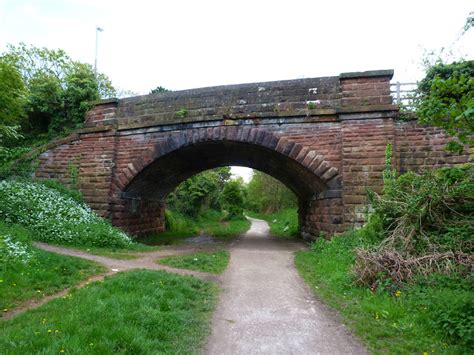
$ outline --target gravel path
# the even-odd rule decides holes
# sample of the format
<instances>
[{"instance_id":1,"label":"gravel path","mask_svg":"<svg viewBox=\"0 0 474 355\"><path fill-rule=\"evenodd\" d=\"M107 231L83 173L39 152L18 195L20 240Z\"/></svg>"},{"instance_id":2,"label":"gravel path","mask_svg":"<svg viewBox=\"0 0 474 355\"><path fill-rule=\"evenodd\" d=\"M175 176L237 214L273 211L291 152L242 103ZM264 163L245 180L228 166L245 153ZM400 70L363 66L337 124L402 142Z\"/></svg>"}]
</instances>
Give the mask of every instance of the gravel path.
<instances>
[{"instance_id":1,"label":"gravel path","mask_svg":"<svg viewBox=\"0 0 474 355\"><path fill-rule=\"evenodd\" d=\"M136 269L141 269L162 270L182 275L189 275L197 277L201 279L220 283L220 280L218 276L203 272L181 269L173 268L165 265L157 264L156 260L163 257L187 253L194 251L195 250L189 248L184 251L160 251L145 253L140 253L138 259L126 260L115 259L103 256L90 254L80 250L57 246L38 242L34 242L35 246L47 251L49 251L64 255L72 256L94 261L105 266L112 272L118 272Z\"/></svg>"},{"instance_id":2,"label":"gravel path","mask_svg":"<svg viewBox=\"0 0 474 355\"><path fill-rule=\"evenodd\" d=\"M231 249L231 260L222 280L223 291L213 319L212 333L205 349L206 354L365 354L366 350L359 343L337 320L333 312L314 297L311 291L299 276L294 265L294 251L300 248L300 244L269 237L268 224L263 220L251 219L252 227Z\"/></svg>"}]
</instances>

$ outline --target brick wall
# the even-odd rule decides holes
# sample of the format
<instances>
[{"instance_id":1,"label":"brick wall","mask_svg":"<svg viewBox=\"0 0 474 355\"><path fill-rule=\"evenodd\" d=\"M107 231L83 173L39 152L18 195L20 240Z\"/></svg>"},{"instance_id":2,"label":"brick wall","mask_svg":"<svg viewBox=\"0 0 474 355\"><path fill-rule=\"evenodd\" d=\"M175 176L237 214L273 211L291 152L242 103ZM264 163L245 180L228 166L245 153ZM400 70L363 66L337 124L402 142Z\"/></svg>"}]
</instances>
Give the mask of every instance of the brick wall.
<instances>
[{"instance_id":1,"label":"brick wall","mask_svg":"<svg viewBox=\"0 0 474 355\"><path fill-rule=\"evenodd\" d=\"M66 184L76 183L90 206L100 215L111 219L114 224L134 234L162 231L164 227L164 198L180 181L201 170L224 165L246 165L263 171L281 180L299 196L300 233L305 238L312 238L323 232L327 235L363 224L366 210L366 188L381 192L385 149L390 142L394 148L394 165L399 171L414 170L468 162L469 155L455 156L444 152L445 136L441 130L403 122L396 122L397 107L392 105L390 94L391 70L344 74L334 77L216 87L106 101L98 104L87 113L86 128L63 140L50 144L40 158L40 165L36 173L38 178L56 178ZM77 182L71 176L78 171Z\"/></svg>"},{"instance_id":2,"label":"brick wall","mask_svg":"<svg viewBox=\"0 0 474 355\"><path fill-rule=\"evenodd\" d=\"M449 153L444 149L449 139L443 130L438 128L421 126L414 121L410 122L399 122L396 126L396 137L394 153L397 168L401 173L410 170L420 172L426 169L440 167L447 165L453 165L464 164L472 161L472 153L466 152L460 155Z\"/></svg>"}]
</instances>

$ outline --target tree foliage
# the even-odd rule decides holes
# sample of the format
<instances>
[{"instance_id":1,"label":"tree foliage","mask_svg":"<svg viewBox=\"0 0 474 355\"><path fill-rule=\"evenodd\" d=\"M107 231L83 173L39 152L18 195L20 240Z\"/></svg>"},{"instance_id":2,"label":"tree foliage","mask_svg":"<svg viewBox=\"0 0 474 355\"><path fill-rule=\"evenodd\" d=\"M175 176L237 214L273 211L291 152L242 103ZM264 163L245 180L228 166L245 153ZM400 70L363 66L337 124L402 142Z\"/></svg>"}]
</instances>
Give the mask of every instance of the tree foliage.
<instances>
[{"instance_id":1,"label":"tree foliage","mask_svg":"<svg viewBox=\"0 0 474 355\"><path fill-rule=\"evenodd\" d=\"M295 208L297 205L297 199L293 192L280 182L268 175L255 169L253 172L252 178L248 185L246 207L250 210L260 213L273 213L286 208Z\"/></svg>"},{"instance_id":2,"label":"tree foliage","mask_svg":"<svg viewBox=\"0 0 474 355\"><path fill-rule=\"evenodd\" d=\"M1 62L17 69L17 76L21 81L24 102L20 105L14 106L16 110L14 115L17 119L22 118L21 124L24 131L32 136L48 132L53 135L63 131L76 128L83 123L85 112L89 108L88 102L102 98L113 96L115 91L109 79L103 74L95 74L90 65L74 61L62 50L52 50L45 48L38 48L21 43L17 46L9 45L7 52L1 55ZM16 95L14 91L8 94L10 102L15 99Z\"/></svg>"},{"instance_id":3,"label":"tree foliage","mask_svg":"<svg viewBox=\"0 0 474 355\"><path fill-rule=\"evenodd\" d=\"M226 183L222 191L221 197L222 205L227 212L229 219L236 219L243 218L244 200L244 189L243 182L240 178L239 180L231 180Z\"/></svg>"},{"instance_id":4,"label":"tree foliage","mask_svg":"<svg viewBox=\"0 0 474 355\"><path fill-rule=\"evenodd\" d=\"M169 208L189 216L197 216L204 209L209 208L219 210L222 208L220 197L221 192L231 176L230 167L223 167L202 172L191 177L184 181L176 188L174 192L169 195L167 201Z\"/></svg>"},{"instance_id":5,"label":"tree foliage","mask_svg":"<svg viewBox=\"0 0 474 355\"><path fill-rule=\"evenodd\" d=\"M438 63L428 68L425 78L419 84L415 102L416 112L420 123L427 124L442 128L453 138L448 144L448 150L459 153L463 151L465 145L469 145L474 143L473 137L474 133L474 61L468 61L456 62L449 64Z\"/></svg>"},{"instance_id":6,"label":"tree foliage","mask_svg":"<svg viewBox=\"0 0 474 355\"><path fill-rule=\"evenodd\" d=\"M0 57L0 161L11 155L11 150L7 146L21 137L19 123L21 117L23 112L24 99L25 95L25 89L19 70L12 64Z\"/></svg>"},{"instance_id":7,"label":"tree foliage","mask_svg":"<svg viewBox=\"0 0 474 355\"><path fill-rule=\"evenodd\" d=\"M1 57L0 58L0 124L7 125L14 125L18 123L22 114L25 92L25 87L20 73L17 67L8 61Z\"/></svg>"}]
</instances>

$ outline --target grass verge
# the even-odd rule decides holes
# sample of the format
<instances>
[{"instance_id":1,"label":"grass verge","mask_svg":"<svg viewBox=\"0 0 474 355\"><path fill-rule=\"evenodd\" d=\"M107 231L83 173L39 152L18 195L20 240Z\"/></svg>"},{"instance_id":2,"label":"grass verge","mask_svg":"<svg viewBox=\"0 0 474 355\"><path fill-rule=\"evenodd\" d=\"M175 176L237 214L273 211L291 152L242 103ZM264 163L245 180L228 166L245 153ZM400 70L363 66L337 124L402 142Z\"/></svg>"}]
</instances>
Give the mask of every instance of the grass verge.
<instances>
[{"instance_id":1,"label":"grass verge","mask_svg":"<svg viewBox=\"0 0 474 355\"><path fill-rule=\"evenodd\" d=\"M210 317L216 301L218 289L216 285L195 278L175 275L160 271L150 271L140 270L115 275L81 289L75 290L67 297L52 301L34 310L25 313L11 320L0 323L0 348L6 353L47 353L96 354L127 353L132 354L173 353L179 354L199 353L209 332Z\"/></svg>"},{"instance_id":2,"label":"grass verge","mask_svg":"<svg viewBox=\"0 0 474 355\"><path fill-rule=\"evenodd\" d=\"M48 252L32 247L31 247L31 258L28 263L18 262L8 262L0 263L0 310L6 310L11 309L25 301L32 299L42 298L43 296L55 293L63 289L70 287L91 276L106 271L103 267L93 262L84 260L78 258L60 255ZM30 233L24 228L19 226L8 226L4 224L0 224L0 234L6 234L13 235L20 240L30 240Z\"/></svg>"},{"instance_id":3,"label":"grass verge","mask_svg":"<svg viewBox=\"0 0 474 355\"><path fill-rule=\"evenodd\" d=\"M355 286L351 271L355 257L353 249L366 243L358 231L343 236L335 237L330 241L321 240L313 244L312 251L298 251L295 261L299 272L320 298L334 308L338 310L350 327L366 344L373 352L406 353L431 353L454 354L471 353L469 346L450 341L446 337L435 325L444 314L442 310L454 310L457 304L464 304L470 299L470 304L474 305L474 295L467 281L453 276L433 275L429 278L418 279L401 290L390 293L379 287L377 292L367 288ZM466 331L472 331L472 327L465 323ZM451 323L451 327L460 325Z\"/></svg>"},{"instance_id":4,"label":"grass verge","mask_svg":"<svg viewBox=\"0 0 474 355\"><path fill-rule=\"evenodd\" d=\"M108 257L113 259L126 260L132 260L141 257L135 253L149 252L156 251L162 248L158 246L152 246L146 245L139 243L133 243L125 248L103 247L74 246L65 246L75 249L81 250L87 253L102 256Z\"/></svg>"},{"instance_id":5,"label":"grass verge","mask_svg":"<svg viewBox=\"0 0 474 355\"><path fill-rule=\"evenodd\" d=\"M298 229L298 214L296 208L287 208L289 209L284 209L272 214L267 214L251 212L246 213L251 217L265 220L269 223L271 235L279 237L288 238L292 238L296 237Z\"/></svg>"},{"instance_id":6,"label":"grass verge","mask_svg":"<svg viewBox=\"0 0 474 355\"><path fill-rule=\"evenodd\" d=\"M159 264L167 265L172 267L218 274L222 273L226 268L230 259L230 255L228 251L217 251L213 252L201 252L184 255L168 257L157 260Z\"/></svg>"}]
</instances>

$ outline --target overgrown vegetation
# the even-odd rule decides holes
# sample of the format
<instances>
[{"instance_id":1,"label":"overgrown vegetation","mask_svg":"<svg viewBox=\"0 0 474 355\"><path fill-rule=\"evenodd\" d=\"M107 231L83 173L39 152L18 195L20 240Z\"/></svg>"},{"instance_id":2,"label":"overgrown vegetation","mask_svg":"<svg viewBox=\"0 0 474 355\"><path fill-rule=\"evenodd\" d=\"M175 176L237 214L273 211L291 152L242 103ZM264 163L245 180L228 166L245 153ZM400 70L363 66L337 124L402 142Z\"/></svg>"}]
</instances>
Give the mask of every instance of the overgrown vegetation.
<instances>
[{"instance_id":1,"label":"overgrown vegetation","mask_svg":"<svg viewBox=\"0 0 474 355\"><path fill-rule=\"evenodd\" d=\"M199 352L209 332L210 317L216 301L217 286L194 278L153 271L134 271L115 275L105 280L74 291L66 297L54 300L36 309L25 313L9 321L1 322L0 347L4 353L28 354L35 353L91 353L96 354L119 353L142 354L168 353L187 354Z\"/></svg>"},{"instance_id":2,"label":"overgrown vegetation","mask_svg":"<svg viewBox=\"0 0 474 355\"><path fill-rule=\"evenodd\" d=\"M474 301L472 289L472 278L465 278L455 273L448 275L432 274L428 276L415 276L409 281L398 286L382 275L377 287L370 288L359 284L353 270L356 257L355 249L360 248L365 249L373 247L379 241L381 229L379 224L373 221L361 230L334 237L329 241L321 239L314 243L310 251L301 251L297 253L295 261L298 269L305 280L322 300L339 311L342 317L353 331L376 353L429 353L466 354L472 352L474 326L472 317Z\"/></svg>"},{"instance_id":3,"label":"overgrown vegetation","mask_svg":"<svg viewBox=\"0 0 474 355\"><path fill-rule=\"evenodd\" d=\"M63 194L57 190L49 188L39 183L29 182L9 181L5 180L0 182L0 220L10 224L21 224L33 232L33 237L38 240L55 243L77 245L103 247L117 247L126 248L132 244L130 238L123 232L111 226L111 224L96 215L89 207L73 198Z\"/></svg>"},{"instance_id":4,"label":"overgrown vegetation","mask_svg":"<svg viewBox=\"0 0 474 355\"><path fill-rule=\"evenodd\" d=\"M27 300L37 298L41 298L65 288L72 286L78 282L87 278L92 275L105 271L102 267L92 262L71 257L64 256L40 250L31 245L31 233L23 227L16 225L10 226L0 222L0 310L5 312Z\"/></svg>"},{"instance_id":5,"label":"overgrown vegetation","mask_svg":"<svg viewBox=\"0 0 474 355\"><path fill-rule=\"evenodd\" d=\"M201 252L183 255L168 257L156 260L159 263L173 267L217 274L222 273L226 268L228 264L230 256L229 251L215 251L213 252Z\"/></svg>"},{"instance_id":6,"label":"overgrown vegetation","mask_svg":"<svg viewBox=\"0 0 474 355\"><path fill-rule=\"evenodd\" d=\"M472 165L444 168L434 171L427 171L420 175L410 172L397 177L391 169L391 147L387 151L387 164L384 174L384 184L383 195L378 195L372 192L368 195L374 210L372 218L380 223L381 230L377 246L369 249L358 249L355 270L361 283L372 287L385 278L396 284L400 284L419 274L429 275L434 272L448 274L454 273L467 274L474 272L474 242L472 238L474 234L474 169Z\"/></svg>"}]
</instances>

